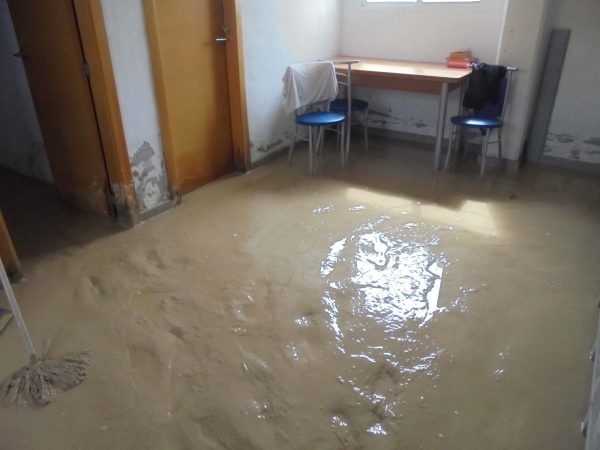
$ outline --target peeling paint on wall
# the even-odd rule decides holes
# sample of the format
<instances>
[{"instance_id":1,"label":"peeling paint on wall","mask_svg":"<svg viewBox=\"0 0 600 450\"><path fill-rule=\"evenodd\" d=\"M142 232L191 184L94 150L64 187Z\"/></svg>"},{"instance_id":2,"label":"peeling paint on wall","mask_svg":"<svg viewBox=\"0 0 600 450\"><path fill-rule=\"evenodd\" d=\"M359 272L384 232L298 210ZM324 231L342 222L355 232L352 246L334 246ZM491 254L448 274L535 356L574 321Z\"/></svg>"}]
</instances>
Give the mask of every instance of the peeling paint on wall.
<instances>
[{"instance_id":1,"label":"peeling paint on wall","mask_svg":"<svg viewBox=\"0 0 600 450\"><path fill-rule=\"evenodd\" d=\"M596 137L579 137L565 133L554 133L550 132L548 135L544 152L544 155L559 158L589 163L600 164L600 138Z\"/></svg>"},{"instance_id":2,"label":"peeling paint on wall","mask_svg":"<svg viewBox=\"0 0 600 450\"><path fill-rule=\"evenodd\" d=\"M551 27L572 30L571 36L559 87L549 128L550 132L547 138L545 155L585 163L600 164L600 136L598 132L600 121L600 91L597 87L600 70L600 61L598 47L600 40L600 28L598 22L600 15L600 2L596 0L579 0L576 7L572 7L574 2L567 0L556 0L553 6Z\"/></svg>"},{"instance_id":3,"label":"peeling paint on wall","mask_svg":"<svg viewBox=\"0 0 600 450\"><path fill-rule=\"evenodd\" d=\"M102 8L108 34L109 46L115 74L115 78L123 122L138 204L141 213L147 212L169 201L168 179L163 154L161 134L154 88L144 17L143 6L141 0L101 0Z\"/></svg>"},{"instance_id":4,"label":"peeling paint on wall","mask_svg":"<svg viewBox=\"0 0 600 450\"><path fill-rule=\"evenodd\" d=\"M561 133L563 134L557 134L553 136L556 141L562 144L566 144L575 142L576 138L575 137L565 133Z\"/></svg>"},{"instance_id":5,"label":"peeling paint on wall","mask_svg":"<svg viewBox=\"0 0 600 450\"><path fill-rule=\"evenodd\" d=\"M145 142L140 146L131 159L131 164L137 198L142 210L149 210L165 201L168 197L168 187L165 175L166 171L162 160L149 142Z\"/></svg>"},{"instance_id":6,"label":"peeling paint on wall","mask_svg":"<svg viewBox=\"0 0 600 450\"><path fill-rule=\"evenodd\" d=\"M592 137L592 138L585 140L584 143L587 144L595 146L600 146L600 137Z\"/></svg>"}]
</instances>

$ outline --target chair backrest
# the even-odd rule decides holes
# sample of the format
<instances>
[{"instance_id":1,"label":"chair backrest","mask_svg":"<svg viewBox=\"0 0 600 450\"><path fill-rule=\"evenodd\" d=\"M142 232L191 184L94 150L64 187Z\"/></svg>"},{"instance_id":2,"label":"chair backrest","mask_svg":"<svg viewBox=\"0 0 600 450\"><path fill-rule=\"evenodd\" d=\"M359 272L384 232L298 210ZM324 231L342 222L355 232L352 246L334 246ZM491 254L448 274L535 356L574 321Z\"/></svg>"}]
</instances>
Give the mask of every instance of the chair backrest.
<instances>
[{"instance_id":1,"label":"chair backrest","mask_svg":"<svg viewBox=\"0 0 600 450\"><path fill-rule=\"evenodd\" d=\"M339 85L343 87L343 96L347 101L347 111L352 111L352 65L360 61L354 60L347 60L349 61L338 62L336 65L336 77Z\"/></svg>"},{"instance_id":2,"label":"chair backrest","mask_svg":"<svg viewBox=\"0 0 600 450\"><path fill-rule=\"evenodd\" d=\"M284 106L287 113L291 113L314 104L332 101L337 97L338 91L338 84L333 63L329 61L319 61L292 65L287 68L283 78L283 90Z\"/></svg>"},{"instance_id":3,"label":"chair backrest","mask_svg":"<svg viewBox=\"0 0 600 450\"><path fill-rule=\"evenodd\" d=\"M351 90L352 68L352 63L345 63L343 64L338 64L335 66L336 80L337 78L338 85L342 86L344 91L343 95L345 96L348 90L352 91Z\"/></svg>"}]
</instances>

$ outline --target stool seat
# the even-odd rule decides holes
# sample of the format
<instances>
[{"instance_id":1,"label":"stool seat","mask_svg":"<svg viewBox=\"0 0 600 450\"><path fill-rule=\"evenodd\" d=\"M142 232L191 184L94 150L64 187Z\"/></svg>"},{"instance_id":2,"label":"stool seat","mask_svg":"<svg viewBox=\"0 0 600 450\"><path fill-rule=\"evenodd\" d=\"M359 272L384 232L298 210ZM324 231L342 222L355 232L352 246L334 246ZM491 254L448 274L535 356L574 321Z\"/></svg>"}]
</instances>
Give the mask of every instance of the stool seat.
<instances>
[{"instance_id":1,"label":"stool seat","mask_svg":"<svg viewBox=\"0 0 600 450\"><path fill-rule=\"evenodd\" d=\"M346 120L345 116L337 113L331 112L324 112L319 111L315 112L311 112L303 114L297 116L296 123L300 125L321 127L325 126L338 125Z\"/></svg>"},{"instance_id":2,"label":"stool seat","mask_svg":"<svg viewBox=\"0 0 600 450\"><path fill-rule=\"evenodd\" d=\"M346 113L348 109L348 99L337 99L332 101L330 105L330 111L335 112ZM369 108L369 103L363 100L357 99L352 99L351 104L352 111L363 111Z\"/></svg>"},{"instance_id":3,"label":"stool seat","mask_svg":"<svg viewBox=\"0 0 600 450\"><path fill-rule=\"evenodd\" d=\"M486 117L471 115L466 115L464 116L455 116L451 118L451 122L455 125L460 126L471 128L486 129L494 129L501 128L504 123L502 119L498 118Z\"/></svg>"}]
</instances>

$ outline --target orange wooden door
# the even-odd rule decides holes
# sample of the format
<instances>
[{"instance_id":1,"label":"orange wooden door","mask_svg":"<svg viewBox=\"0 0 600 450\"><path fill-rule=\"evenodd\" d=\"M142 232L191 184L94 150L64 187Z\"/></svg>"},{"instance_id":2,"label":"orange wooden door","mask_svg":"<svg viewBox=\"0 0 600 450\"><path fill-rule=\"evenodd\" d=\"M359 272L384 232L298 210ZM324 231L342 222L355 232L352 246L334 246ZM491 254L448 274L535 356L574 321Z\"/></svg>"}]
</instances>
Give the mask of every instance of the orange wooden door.
<instances>
[{"instance_id":1,"label":"orange wooden door","mask_svg":"<svg viewBox=\"0 0 600 450\"><path fill-rule=\"evenodd\" d=\"M165 151L165 157L172 189L177 193L184 194L233 170L233 153L227 79L227 69L225 45L215 40L224 33L221 27L223 21L221 0L145 0L146 19L150 43Z\"/></svg>"},{"instance_id":2,"label":"orange wooden door","mask_svg":"<svg viewBox=\"0 0 600 450\"><path fill-rule=\"evenodd\" d=\"M72 0L8 0L36 110L42 131L56 187L62 198L87 210L102 214L108 214L106 195L107 178L99 132L89 84L84 68L84 60Z\"/></svg>"}]
</instances>

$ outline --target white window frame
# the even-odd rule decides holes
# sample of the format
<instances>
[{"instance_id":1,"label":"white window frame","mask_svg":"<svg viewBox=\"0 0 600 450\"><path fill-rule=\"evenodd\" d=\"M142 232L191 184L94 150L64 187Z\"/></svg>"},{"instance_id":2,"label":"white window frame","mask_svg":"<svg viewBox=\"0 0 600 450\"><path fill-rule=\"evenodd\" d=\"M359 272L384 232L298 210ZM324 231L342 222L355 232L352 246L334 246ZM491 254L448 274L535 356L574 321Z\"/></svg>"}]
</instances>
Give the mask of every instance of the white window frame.
<instances>
[{"instance_id":1,"label":"white window frame","mask_svg":"<svg viewBox=\"0 0 600 450\"><path fill-rule=\"evenodd\" d=\"M363 0L363 6L384 5L394 5L398 6L403 5L430 4L479 4L483 3L483 0Z\"/></svg>"}]
</instances>

